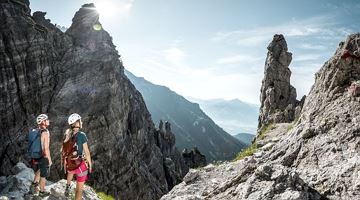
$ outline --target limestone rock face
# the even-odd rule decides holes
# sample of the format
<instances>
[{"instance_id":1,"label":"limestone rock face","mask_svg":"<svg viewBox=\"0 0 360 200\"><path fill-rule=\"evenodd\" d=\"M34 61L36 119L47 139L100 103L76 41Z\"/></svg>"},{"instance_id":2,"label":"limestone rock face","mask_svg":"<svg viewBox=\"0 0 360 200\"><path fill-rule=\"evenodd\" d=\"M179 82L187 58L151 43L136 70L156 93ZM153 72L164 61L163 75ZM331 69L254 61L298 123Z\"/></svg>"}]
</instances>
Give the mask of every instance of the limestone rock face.
<instances>
[{"instance_id":1,"label":"limestone rock face","mask_svg":"<svg viewBox=\"0 0 360 200\"><path fill-rule=\"evenodd\" d=\"M197 170L192 169L184 178L183 182L176 186L166 195L161 199L299 199L328 199L332 200L343 199L360 199L360 155L360 139L359 135L360 125L360 97L353 96L350 88L353 82L360 80L360 32L347 37L345 41L340 43L334 56L328 60L316 74L316 79L300 113L298 121L290 123L279 123L275 124L254 141L254 153L241 160L216 166L210 165Z\"/></svg>"},{"instance_id":2,"label":"limestone rock face","mask_svg":"<svg viewBox=\"0 0 360 200\"><path fill-rule=\"evenodd\" d=\"M83 131L87 134L89 146L94 164L94 170L88 182L97 189L110 194L116 198L125 199L157 199L164 194L184 176L188 170L180 154L175 147L175 139L168 124L168 128L165 133L155 128L150 115L140 94L124 75L124 68L115 49L110 36L101 26L98 20L98 14L90 3L85 5L74 15L72 26L64 33L51 24L49 20L45 19L45 13L35 11L34 16L30 16L30 10L26 1L0 1L0 61L1 71L0 78L0 111L1 115L0 136L2 143L0 147L0 175L11 175L11 167L21 160L27 161L27 144L26 139L28 131L35 126L35 117L40 113L48 113L51 123L49 128L51 136L51 150L54 164L54 168L51 173L51 179L55 181L65 177L60 168L60 156L59 151L64 132L68 128L67 117L72 113L79 113L83 120Z\"/></svg>"},{"instance_id":3,"label":"limestone rock face","mask_svg":"<svg viewBox=\"0 0 360 200\"><path fill-rule=\"evenodd\" d=\"M211 164L203 168L196 170L192 168L185 177L183 182L176 186L167 194L161 198L162 200L185 199L194 199L198 200L213 199L245 199L260 200L264 199L303 200L312 200L321 199L321 195L309 187L299 176L295 171L281 165L262 165L258 167L259 163L254 159L248 159L230 163L226 163L216 167Z\"/></svg>"},{"instance_id":4,"label":"limestone rock face","mask_svg":"<svg viewBox=\"0 0 360 200\"><path fill-rule=\"evenodd\" d=\"M292 54L288 51L287 44L283 35L274 35L273 39L267 48L268 50L264 71L264 78L262 82L260 101L261 103L259 121L258 127L260 128L264 125L271 123L290 122L294 120L296 106L300 105L300 111L302 107L296 99L296 90L290 83L291 70L288 67L292 59Z\"/></svg>"},{"instance_id":5,"label":"limestone rock face","mask_svg":"<svg viewBox=\"0 0 360 200\"><path fill-rule=\"evenodd\" d=\"M29 168L23 163L19 162L14 167L10 169L11 171L11 175L7 176L1 176L0 179L0 196L6 196L9 198L20 199L24 199L24 195L28 193L29 192L29 188L33 179L34 179L34 174L33 170Z\"/></svg>"},{"instance_id":6,"label":"limestone rock face","mask_svg":"<svg viewBox=\"0 0 360 200\"><path fill-rule=\"evenodd\" d=\"M52 29L48 22L38 15L34 18L30 17L29 1L0 1L0 51L0 111L1 115L0 132L0 139L2 143L0 147L0 175L10 174L10 170L19 160L24 158L26 150L26 139L28 130L34 127L35 117L39 112L48 112L54 100L55 90L59 83L60 75L64 73L66 68L63 64L63 57L69 58L67 52L72 48L71 39L56 29Z\"/></svg>"},{"instance_id":7,"label":"limestone rock face","mask_svg":"<svg viewBox=\"0 0 360 200\"><path fill-rule=\"evenodd\" d=\"M360 149L359 145L360 139L359 135L360 107L359 97L353 97L348 90L352 82L360 79L360 60L357 53L360 52L360 35L358 32L347 37L345 41L340 43L334 56L328 60L316 74L315 82L306 100L299 120L295 127L290 131L286 137L281 140L269 155L269 160L280 162L287 166L295 168L301 177L313 188L325 196L330 199L356 199L360 198L359 155ZM348 54L352 56L345 56Z\"/></svg>"}]
</instances>

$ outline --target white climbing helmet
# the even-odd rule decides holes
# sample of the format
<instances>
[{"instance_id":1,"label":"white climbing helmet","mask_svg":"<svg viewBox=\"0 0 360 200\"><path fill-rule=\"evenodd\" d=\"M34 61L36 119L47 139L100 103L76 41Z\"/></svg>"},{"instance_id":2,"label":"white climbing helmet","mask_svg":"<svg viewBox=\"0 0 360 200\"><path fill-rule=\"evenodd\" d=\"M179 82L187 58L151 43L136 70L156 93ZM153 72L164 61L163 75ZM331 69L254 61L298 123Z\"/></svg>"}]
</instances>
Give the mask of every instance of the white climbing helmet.
<instances>
[{"instance_id":1,"label":"white climbing helmet","mask_svg":"<svg viewBox=\"0 0 360 200\"><path fill-rule=\"evenodd\" d=\"M37 116L36 120L37 124L39 124L43 121L48 119L48 116L45 114L41 114Z\"/></svg>"},{"instance_id":2,"label":"white climbing helmet","mask_svg":"<svg viewBox=\"0 0 360 200\"><path fill-rule=\"evenodd\" d=\"M75 113L74 113L70 115L68 119L68 124L70 125L74 123L78 120L82 118L81 117L79 114Z\"/></svg>"}]
</instances>

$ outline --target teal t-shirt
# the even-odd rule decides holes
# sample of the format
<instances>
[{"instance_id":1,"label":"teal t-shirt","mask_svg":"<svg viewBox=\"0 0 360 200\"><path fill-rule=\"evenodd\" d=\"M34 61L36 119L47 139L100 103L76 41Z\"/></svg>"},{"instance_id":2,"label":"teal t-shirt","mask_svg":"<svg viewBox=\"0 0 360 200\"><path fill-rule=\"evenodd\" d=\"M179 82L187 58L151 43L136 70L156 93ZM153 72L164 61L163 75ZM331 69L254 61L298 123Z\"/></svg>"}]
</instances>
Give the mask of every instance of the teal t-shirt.
<instances>
[{"instance_id":1,"label":"teal t-shirt","mask_svg":"<svg viewBox=\"0 0 360 200\"><path fill-rule=\"evenodd\" d=\"M78 155L83 155L83 144L86 143L87 143L87 138L85 133L83 132L79 132L78 131L76 140L78 147Z\"/></svg>"}]
</instances>

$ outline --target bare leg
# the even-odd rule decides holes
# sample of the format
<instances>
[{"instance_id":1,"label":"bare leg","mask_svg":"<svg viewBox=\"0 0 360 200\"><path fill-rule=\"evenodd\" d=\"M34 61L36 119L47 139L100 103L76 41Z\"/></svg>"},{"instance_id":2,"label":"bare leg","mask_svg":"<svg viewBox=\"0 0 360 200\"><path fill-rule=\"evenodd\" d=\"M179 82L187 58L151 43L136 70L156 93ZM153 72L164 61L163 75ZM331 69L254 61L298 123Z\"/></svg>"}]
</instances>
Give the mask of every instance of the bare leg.
<instances>
[{"instance_id":1,"label":"bare leg","mask_svg":"<svg viewBox=\"0 0 360 200\"><path fill-rule=\"evenodd\" d=\"M73 179L74 174L68 172L67 175L67 184L70 184Z\"/></svg>"},{"instance_id":2,"label":"bare leg","mask_svg":"<svg viewBox=\"0 0 360 200\"><path fill-rule=\"evenodd\" d=\"M40 192L44 192L46 178L45 177L41 177L40 180Z\"/></svg>"},{"instance_id":3,"label":"bare leg","mask_svg":"<svg viewBox=\"0 0 360 200\"><path fill-rule=\"evenodd\" d=\"M40 170L36 171L34 178L34 182L33 180L34 184L35 182L39 182L40 178Z\"/></svg>"},{"instance_id":4,"label":"bare leg","mask_svg":"<svg viewBox=\"0 0 360 200\"><path fill-rule=\"evenodd\" d=\"M35 172L35 174L33 182L30 187L30 193L34 195L37 194L38 194L39 190L38 188L40 179L40 170L39 170Z\"/></svg>"},{"instance_id":5,"label":"bare leg","mask_svg":"<svg viewBox=\"0 0 360 200\"><path fill-rule=\"evenodd\" d=\"M68 197L69 197L69 196L71 192L71 190L70 186L71 182L73 179L74 174L68 172L67 175L67 184L65 190L65 196Z\"/></svg>"},{"instance_id":6,"label":"bare leg","mask_svg":"<svg viewBox=\"0 0 360 200\"><path fill-rule=\"evenodd\" d=\"M82 198L82 196L83 186L85 182L77 182L76 189L76 191L75 200L81 200Z\"/></svg>"}]
</instances>

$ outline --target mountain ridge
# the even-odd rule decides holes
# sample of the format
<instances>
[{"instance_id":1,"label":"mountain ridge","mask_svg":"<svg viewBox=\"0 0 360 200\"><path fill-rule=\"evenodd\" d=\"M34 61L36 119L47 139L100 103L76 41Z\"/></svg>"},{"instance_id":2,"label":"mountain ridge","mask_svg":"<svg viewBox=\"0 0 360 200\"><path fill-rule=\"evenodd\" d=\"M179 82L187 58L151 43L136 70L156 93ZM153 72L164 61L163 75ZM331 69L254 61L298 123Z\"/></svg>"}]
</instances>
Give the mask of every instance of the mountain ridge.
<instances>
[{"instance_id":1,"label":"mountain ridge","mask_svg":"<svg viewBox=\"0 0 360 200\"><path fill-rule=\"evenodd\" d=\"M206 156L207 161L220 160L229 160L233 158L239 150L245 148L246 145L235 139L221 128L215 124L213 120L206 115L200 108L199 104L195 103L192 103L185 98L165 86L155 85L143 78L138 78L129 71L125 71L126 74L135 86L143 95L146 104L151 113L154 122L162 120L169 121L173 126L173 131L176 137L177 146L180 150L185 148L189 150L194 146L198 148L202 154Z\"/></svg>"},{"instance_id":2,"label":"mountain ridge","mask_svg":"<svg viewBox=\"0 0 360 200\"><path fill-rule=\"evenodd\" d=\"M246 144L250 145L255 136L254 134L246 133L240 133L235 135L234 136L234 137L243 142Z\"/></svg>"},{"instance_id":3,"label":"mountain ridge","mask_svg":"<svg viewBox=\"0 0 360 200\"><path fill-rule=\"evenodd\" d=\"M215 99L203 100L189 97L190 101L198 103L203 110L207 114L218 124L222 127L228 132L233 135L242 132L247 132L255 134L256 132L258 122L259 110L260 107L258 105L245 102L238 99L227 100L221 99Z\"/></svg>"}]
</instances>

